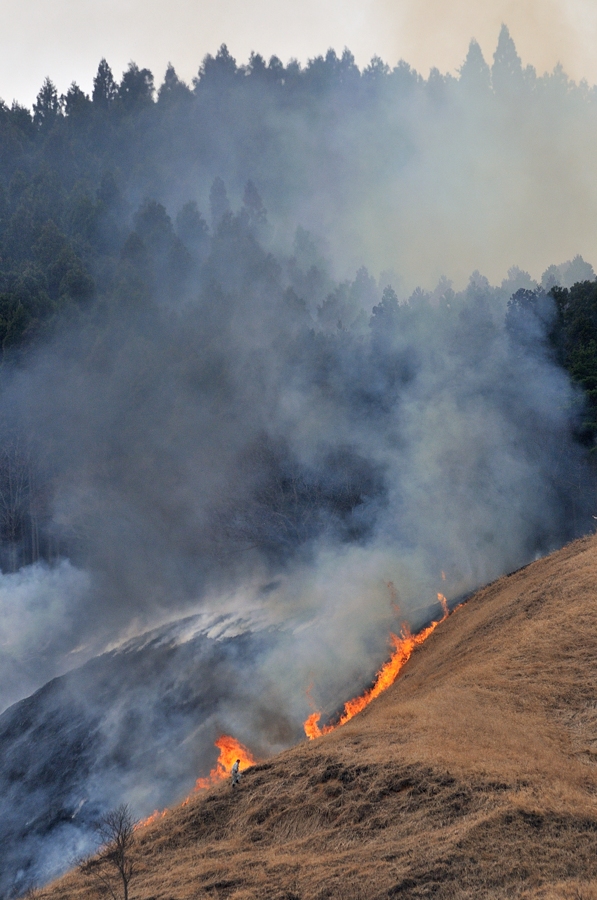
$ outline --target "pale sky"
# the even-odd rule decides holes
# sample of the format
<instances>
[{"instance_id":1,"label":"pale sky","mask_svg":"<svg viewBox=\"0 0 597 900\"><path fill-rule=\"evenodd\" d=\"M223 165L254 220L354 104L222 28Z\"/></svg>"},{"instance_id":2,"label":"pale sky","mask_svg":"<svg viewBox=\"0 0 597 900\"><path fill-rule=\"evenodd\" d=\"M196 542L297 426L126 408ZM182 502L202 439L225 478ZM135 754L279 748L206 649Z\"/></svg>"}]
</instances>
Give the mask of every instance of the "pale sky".
<instances>
[{"instance_id":1,"label":"pale sky","mask_svg":"<svg viewBox=\"0 0 597 900\"><path fill-rule=\"evenodd\" d=\"M572 78L597 83L597 0L299 0L122 0L2 0L0 23L0 97L10 103L14 98L30 106L47 74L64 93L73 79L88 93L100 58L105 55L118 79L130 60L151 69L158 85L170 60L181 77L191 80L206 52L214 53L223 41L240 63L246 61L252 49L267 57L277 54L286 63L292 56L304 61L333 47L340 53L348 45L362 66L376 53L392 65L402 57L426 76L431 66L454 73L462 63L471 37L477 38L490 63L502 21L508 25L524 64L532 64L542 73L560 61Z\"/></svg>"}]
</instances>

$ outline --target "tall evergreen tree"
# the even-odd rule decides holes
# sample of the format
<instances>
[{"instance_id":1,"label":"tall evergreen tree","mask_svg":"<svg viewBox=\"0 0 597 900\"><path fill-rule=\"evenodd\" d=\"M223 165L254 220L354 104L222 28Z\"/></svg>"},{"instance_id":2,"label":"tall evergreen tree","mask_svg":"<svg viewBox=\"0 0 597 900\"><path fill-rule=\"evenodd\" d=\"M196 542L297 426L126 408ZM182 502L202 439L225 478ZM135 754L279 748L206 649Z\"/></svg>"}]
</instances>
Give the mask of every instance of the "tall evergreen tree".
<instances>
[{"instance_id":1,"label":"tall evergreen tree","mask_svg":"<svg viewBox=\"0 0 597 900\"><path fill-rule=\"evenodd\" d=\"M502 25L491 71L493 89L497 95L507 95L517 92L522 88L524 81L521 59L518 54L513 40L506 25Z\"/></svg>"},{"instance_id":2,"label":"tall evergreen tree","mask_svg":"<svg viewBox=\"0 0 597 900\"><path fill-rule=\"evenodd\" d=\"M246 184L243 199L243 211L247 218L250 227L259 232L267 223L267 213L259 193L252 180L249 180Z\"/></svg>"},{"instance_id":3,"label":"tall evergreen tree","mask_svg":"<svg viewBox=\"0 0 597 900\"><path fill-rule=\"evenodd\" d=\"M201 215L195 201L188 201L181 209L176 218L176 232L179 238L190 251L195 252L201 252L207 247L209 238L209 231L207 223Z\"/></svg>"},{"instance_id":4,"label":"tall evergreen tree","mask_svg":"<svg viewBox=\"0 0 597 900\"><path fill-rule=\"evenodd\" d=\"M481 49L477 41L474 39L470 42L467 56L460 70L460 84L469 92L487 93L490 89L491 83L491 75L489 66L485 60Z\"/></svg>"},{"instance_id":5,"label":"tall evergreen tree","mask_svg":"<svg viewBox=\"0 0 597 900\"><path fill-rule=\"evenodd\" d=\"M61 99L66 116L72 120L79 119L87 114L90 110L91 106L91 102L89 98L74 81L69 88L66 95L63 95Z\"/></svg>"},{"instance_id":6,"label":"tall evergreen tree","mask_svg":"<svg viewBox=\"0 0 597 900\"><path fill-rule=\"evenodd\" d=\"M198 77L194 79L194 83L196 90L201 87L210 86L218 88L224 86L231 86L241 71L238 69L235 58L230 54L226 44L222 44L214 58L209 54L205 57L199 70Z\"/></svg>"},{"instance_id":7,"label":"tall evergreen tree","mask_svg":"<svg viewBox=\"0 0 597 900\"><path fill-rule=\"evenodd\" d=\"M140 69L136 63L131 62L127 70L124 74L120 85L118 89L118 97L125 109L130 110L150 104L153 100L154 90L153 74L146 68Z\"/></svg>"},{"instance_id":8,"label":"tall evergreen tree","mask_svg":"<svg viewBox=\"0 0 597 900\"><path fill-rule=\"evenodd\" d=\"M42 86L33 105L34 117L34 123L40 128L44 130L51 128L60 114L60 101L58 97L57 90L54 84L49 77L46 77Z\"/></svg>"},{"instance_id":9,"label":"tall evergreen tree","mask_svg":"<svg viewBox=\"0 0 597 900\"><path fill-rule=\"evenodd\" d=\"M168 63L163 83L160 87L158 93L158 100L161 104L178 102L178 101L190 99L192 96L192 92L186 83L180 79L171 63Z\"/></svg>"},{"instance_id":10,"label":"tall evergreen tree","mask_svg":"<svg viewBox=\"0 0 597 900\"><path fill-rule=\"evenodd\" d=\"M117 94L117 85L115 81L110 67L104 57L99 64L97 72L93 82L93 88L92 99L94 104L101 108L107 108L115 98Z\"/></svg>"}]
</instances>

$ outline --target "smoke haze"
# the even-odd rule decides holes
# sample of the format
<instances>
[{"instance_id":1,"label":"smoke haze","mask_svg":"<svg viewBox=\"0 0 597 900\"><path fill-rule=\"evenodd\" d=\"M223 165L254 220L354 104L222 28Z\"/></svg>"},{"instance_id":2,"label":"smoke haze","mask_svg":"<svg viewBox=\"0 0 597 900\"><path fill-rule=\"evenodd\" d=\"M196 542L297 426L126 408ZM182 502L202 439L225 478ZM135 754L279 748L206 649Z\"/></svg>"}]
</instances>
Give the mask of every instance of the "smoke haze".
<instances>
[{"instance_id":1,"label":"smoke haze","mask_svg":"<svg viewBox=\"0 0 597 900\"><path fill-rule=\"evenodd\" d=\"M589 475L571 436L575 396L564 372L551 362L540 332L522 349L505 328L506 303L516 281L494 289L480 276L458 295L444 282L433 297L420 293L400 307L391 288L382 293L364 269L311 313L290 285L306 279L295 259L283 267L263 252L241 217L222 222L212 243L200 294L175 305L159 296L141 306L108 308L81 327L72 323L13 376L3 392L3 419L16 409L17 427L29 436L31 454L52 480L52 529L72 559L53 570L40 565L5 577L6 596L20 612L4 620L7 644L30 659L45 658L38 683L63 670L70 654L89 656L113 642L203 607L220 609L247 590L274 622L317 622L316 640L305 630L276 679L288 689L283 704L305 706L304 691L310 679L324 684L371 672L383 656L388 630L398 625L392 591L397 590L402 616L432 605L440 588L454 598L554 547L583 527L590 509L572 483ZM11 680L3 688L4 704L15 697Z\"/></svg>"},{"instance_id":2,"label":"smoke haze","mask_svg":"<svg viewBox=\"0 0 597 900\"><path fill-rule=\"evenodd\" d=\"M597 79L597 71L594 66L592 48L597 30L597 12L593 4L587 0L496 0L475 4L468 3L464 0L421 0L375 0L370 9L378 32L377 53L389 61L405 58L420 71L425 73L434 66L443 72L456 73L472 36L478 41L487 58L492 54L501 25L506 22L523 58L541 73L552 70L560 62L571 78L578 81L585 79L593 85Z\"/></svg>"},{"instance_id":3,"label":"smoke haze","mask_svg":"<svg viewBox=\"0 0 597 900\"><path fill-rule=\"evenodd\" d=\"M0 615L1 619L0 644L2 651L0 662L1 705L2 709L34 691L44 683L63 671L76 665L82 648L77 648L77 633L80 629L72 620L77 618L80 607L89 589L89 577L76 569L64 559L52 568L42 563L26 567L17 572L0 575ZM95 650L104 649L100 643Z\"/></svg>"}]
</instances>

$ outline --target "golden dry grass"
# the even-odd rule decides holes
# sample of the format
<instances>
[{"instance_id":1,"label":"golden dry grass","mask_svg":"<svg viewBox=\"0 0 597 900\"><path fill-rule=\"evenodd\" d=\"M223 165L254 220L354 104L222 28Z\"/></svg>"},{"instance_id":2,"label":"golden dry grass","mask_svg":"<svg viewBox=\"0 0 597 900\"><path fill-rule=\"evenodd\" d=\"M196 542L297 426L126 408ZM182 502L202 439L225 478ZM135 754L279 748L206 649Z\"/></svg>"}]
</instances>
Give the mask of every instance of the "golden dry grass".
<instances>
[{"instance_id":1,"label":"golden dry grass","mask_svg":"<svg viewBox=\"0 0 597 900\"><path fill-rule=\"evenodd\" d=\"M262 900L380 900L384 898L520 898L526 900L597 900L597 537L582 540L480 591L444 623L413 656L395 685L354 720L326 737L299 746L246 772L238 790L222 784L140 832L137 851L140 872L131 892L134 900ZM40 893L43 900L77 900L91 894L75 872Z\"/></svg>"}]
</instances>

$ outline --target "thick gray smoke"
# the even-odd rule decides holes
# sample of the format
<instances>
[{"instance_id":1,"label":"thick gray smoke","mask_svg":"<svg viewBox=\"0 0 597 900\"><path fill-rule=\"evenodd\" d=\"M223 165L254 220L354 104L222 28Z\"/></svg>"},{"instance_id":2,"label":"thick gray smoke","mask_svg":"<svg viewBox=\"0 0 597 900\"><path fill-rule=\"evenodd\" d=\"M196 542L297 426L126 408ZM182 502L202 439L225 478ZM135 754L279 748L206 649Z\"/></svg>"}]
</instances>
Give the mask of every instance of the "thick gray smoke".
<instances>
[{"instance_id":1,"label":"thick gray smoke","mask_svg":"<svg viewBox=\"0 0 597 900\"><path fill-rule=\"evenodd\" d=\"M595 88L571 82L560 66L542 76L522 61L507 30L502 29L493 59L486 61L474 40L456 78L433 69L426 80L403 60L393 67L377 57L360 74L348 50L338 59L333 51L313 61L303 81L290 65L286 71L275 57L267 67L260 56L238 70L227 52L221 52L203 64L196 115L181 121L173 108L171 134L159 136L151 182L139 185L138 202L148 193L175 209L192 195L203 210L213 177L222 176L235 203L240 203L247 178L252 178L262 195L280 248L291 238L297 222L327 241L336 270L347 278L363 263L376 273L391 269L399 274L404 298L419 284L430 290L443 275L462 287L475 269L498 283L513 264L538 276L552 263L581 254L590 259L596 239L597 205L595 162L592 152L597 130ZM209 79L219 73L230 90L221 91ZM169 102L166 91L159 102Z\"/></svg>"},{"instance_id":2,"label":"thick gray smoke","mask_svg":"<svg viewBox=\"0 0 597 900\"><path fill-rule=\"evenodd\" d=\"M390 286L382 292L363 269L353 282L337 286L319 308L298 296L292 285L306 279L297 257L278 263L261 249L242 216L222 222L195 296L175 303L157 298L138 306L107 308L82 325L71 324L13 375L3 394L4 418L25 435L51 494L51 519L57 545L69 548L70 562L4 576L7 596L20 613L7 619L7 640L33 662L40 682L114 642L207 606L216 610L229 596L257 596L273 622L302 621L290 663L271 673L286 692L282 703L304 713L306 684L323 685L367 678L383 655L389 628L398 626L390 583L396 587L403 616L434 601L438 590L455 597L551 549L586 526L581 452L570 437L575 396L564 372L552 362L540 329L529 345L514 338L505 327L507 299L524 276L516 270L500 289L476 275L465 292L457 295L443 282L434 295L417 294L401 306ZM16 698L12 680L3 684L4 703ZM23 682L23 694L32 687L32 671Z\"/></svg>"}]
</instances>

